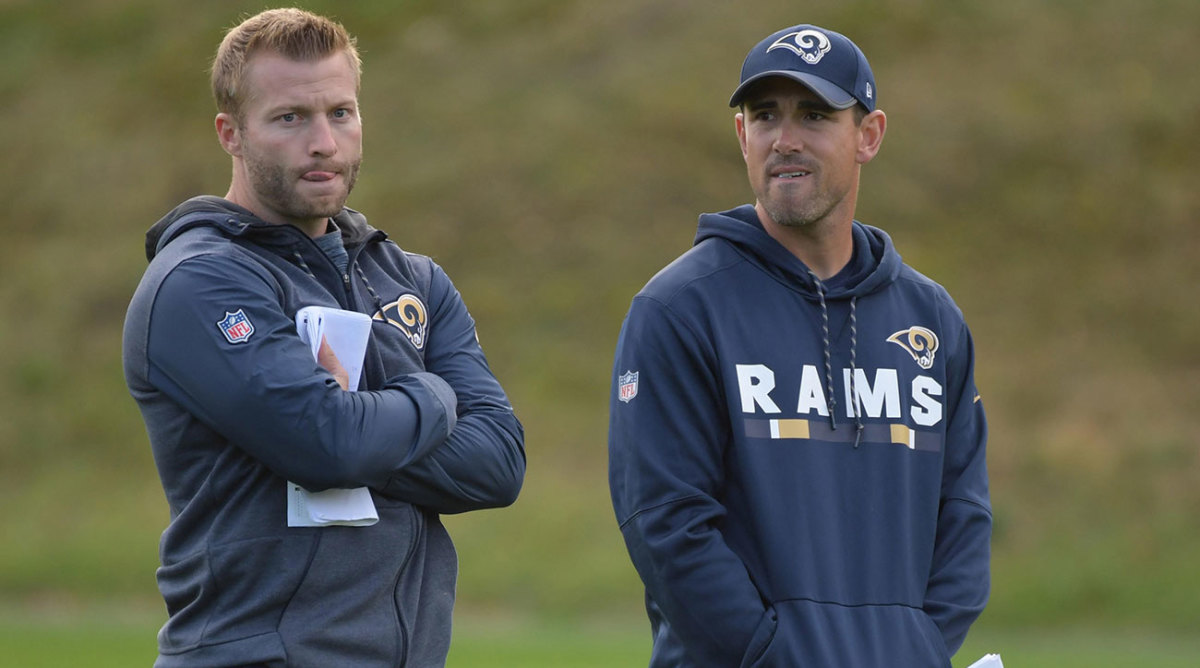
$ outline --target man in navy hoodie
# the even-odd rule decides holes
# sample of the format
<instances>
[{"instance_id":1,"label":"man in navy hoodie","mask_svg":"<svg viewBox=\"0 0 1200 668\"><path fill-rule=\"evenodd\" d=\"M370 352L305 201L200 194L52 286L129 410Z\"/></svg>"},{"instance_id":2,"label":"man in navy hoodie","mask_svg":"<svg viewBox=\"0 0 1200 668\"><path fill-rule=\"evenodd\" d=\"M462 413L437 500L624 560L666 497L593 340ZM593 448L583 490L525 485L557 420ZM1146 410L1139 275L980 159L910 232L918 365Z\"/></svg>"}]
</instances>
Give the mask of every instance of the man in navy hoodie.
<instances>
[{"instance_id":1,"label":"man in navy hoodie","mask_svg":"<svg viewBox=\"0 0 1200 668\"><path fill-rule=\"evenodd\" d=\"M158 636L158 668L258 666L387 668L443 665L448 653L457 569L456 553L439 515L512 504L524 477L523 430L478 344L473 320L446 273L427 257L407 253L345 204L358 173L362 152L358 99L360 64L354 41L338 23L294 8L259 13L228 32L213 63L217 139L232 159L232 181L226 197L200 196L181 204L150 228L145 242L149 266L130 304L123 333L126 383L141 409L171 515L162 537L157 578L169 616ZM297 311L310 305L359 312L370 331L360 373L353 380L329 346L322 344L317 361L297 332ZM360 506L330 503L329 489L334 500L357 494Z\"/></svg>"},{"instance_id":2,"label":"man in navy hoodie","mask_svg":"<svg viewBox=\"0 0 1200 668\"><path fill-rule=\"evenodd\" d=\"M653 638L652 667L947 667L988 598L991 519L985 459L986 420L973 378L973 343L960 311L942 287L903 264L887 233L854 220L860 169L878 153L887 126L872 73L859 47L837 32L802 24L772 34L749 51L730 104L756 204L701 216L694 247L656 275L633 300L616 347L610 418L610 485L615 510L632 561L644 583Z\"/></svg>"}]
</instances>

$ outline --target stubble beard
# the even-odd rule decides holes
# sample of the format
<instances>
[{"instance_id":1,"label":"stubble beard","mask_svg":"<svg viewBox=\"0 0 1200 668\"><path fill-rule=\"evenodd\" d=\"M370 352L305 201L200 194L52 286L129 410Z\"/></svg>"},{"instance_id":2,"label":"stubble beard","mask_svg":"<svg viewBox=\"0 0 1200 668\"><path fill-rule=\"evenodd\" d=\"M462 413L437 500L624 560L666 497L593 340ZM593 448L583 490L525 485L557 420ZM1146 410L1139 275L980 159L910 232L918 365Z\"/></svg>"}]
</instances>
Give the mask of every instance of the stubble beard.
<instances>
[{"instance_id":1,"label":"stubble beard","mask_svg":"<svg viewBox=\"0 0 1200 668\"><path fill-rule=\"evenodd\" d=\"M828 192L819 191L804 197L788 193L772 196L769 187L758 197L763 209L773 221L784 227L799 228L806 227L827 217L837 204Z\"/></svg>"},{"instance_id":2,"label":"stubble beard","mask_svg":"<svg viewBox=\"0 0 1200 668\"><path fill-rule=\"evenodd\" d=\"M334 216L342 210L356 182L362 160L360 156L355 162L336 166L336 170L344 177L345 191L332 199L324 198L319 199L304 197L297 191L296 184L303 172L291 173L285 166L267 161L250 158L244 160L251 187L259 199L277 212L290 219L299 220Z\"/></svg>"}]
</instances>

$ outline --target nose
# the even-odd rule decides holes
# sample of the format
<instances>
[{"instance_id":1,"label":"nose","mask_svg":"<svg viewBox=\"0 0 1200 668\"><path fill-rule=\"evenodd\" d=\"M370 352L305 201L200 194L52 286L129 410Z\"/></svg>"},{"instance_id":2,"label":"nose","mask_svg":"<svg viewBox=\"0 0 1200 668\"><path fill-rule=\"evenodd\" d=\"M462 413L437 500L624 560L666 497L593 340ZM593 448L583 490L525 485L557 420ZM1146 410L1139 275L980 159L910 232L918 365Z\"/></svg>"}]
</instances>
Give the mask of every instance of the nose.
<instances>
[{"instance_id":1,"label":"nose","mask_svg":"<svg viewBox=\"0 0 1200 668\"><path fill-rule=\"evenodd\" d=\"M313 156L329 157L337 153L337 145L333 128L328 119L323 116L318 116L311 124L309 153Z\"/></svg>"},{"instance_id":2,"label":"nose","mask_svg":"<svg viewBox=\"0 0 1200 668\"><path fill-rule=\"evenodd\" d=\"M804 144L800 125L789 119L781 122L778 127L778 134L773 145L773 149L778 153L795 153L800 152L804 149Z\"/></svg>"}]
</instances>

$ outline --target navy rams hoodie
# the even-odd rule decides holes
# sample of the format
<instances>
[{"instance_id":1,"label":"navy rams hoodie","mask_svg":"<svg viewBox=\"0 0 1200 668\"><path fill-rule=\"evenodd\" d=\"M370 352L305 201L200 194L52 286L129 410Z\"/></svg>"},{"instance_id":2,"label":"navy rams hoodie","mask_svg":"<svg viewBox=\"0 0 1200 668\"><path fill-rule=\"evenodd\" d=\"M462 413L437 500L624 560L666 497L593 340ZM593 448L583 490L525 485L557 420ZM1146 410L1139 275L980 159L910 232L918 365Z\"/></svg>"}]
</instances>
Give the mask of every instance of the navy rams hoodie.
<instances>
[{"instance_id":1,"label":"navy rams hoodie","mask_svg":"<svg viewBox=\"0 0 1200 668\"><path fill-rule=\"evenodd\" d=\"M854 257L844 271L824 282L764 231L751 205L702 217L694 247L656 275L633 300L619 337L612 381L609 443L611 497L629 553L644 584L654 643L651 666L946 667L988 599L991 518L985 459L986 420L973 378L973 343L960 311L943 288L904 264L884 231L854 222Z\"/></svg>"}]
</instances>

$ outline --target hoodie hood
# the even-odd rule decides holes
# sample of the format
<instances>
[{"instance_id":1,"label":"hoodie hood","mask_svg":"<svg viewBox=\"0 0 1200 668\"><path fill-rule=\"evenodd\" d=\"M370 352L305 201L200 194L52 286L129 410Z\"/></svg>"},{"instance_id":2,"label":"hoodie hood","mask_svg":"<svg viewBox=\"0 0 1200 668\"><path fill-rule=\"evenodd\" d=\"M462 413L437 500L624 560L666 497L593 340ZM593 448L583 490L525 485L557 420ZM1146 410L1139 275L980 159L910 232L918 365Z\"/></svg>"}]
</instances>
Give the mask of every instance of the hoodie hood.
<instances>
[{"instance_id":1,"label":"hoodie hood","mask_svg":"<svg viewBox=\"0 0 1200 668\"><path fill-rule=\"evenodd\" d=\"M223 198L212 196L199 196L187 200L173 209L150 227L146 234L145 249L147 260L151 260L168 244L185 231L194 227L207 226L216 228L229 237L252 236L255 242L264 245L293 244L303 232L293 226L273 224L262 220L246 209ZM370 226L363 214L348 208L344 208L332 218L343 234L343 240L347 247L362 243L372 238L386 238L386 234Z\"/></svg>"},{"instance_id":2,"label":"hoodie hood","mask_svg":"<svg viewBox=\"0 0 1200 668\"><path fill-rule=\"evenodd\" d=\"M709 238L719 238L730 242L767 272L782 282L797 289L813 300L822 292L827 299L839 299L864 296L877 291L892 282L900 272L902 265L901 259L890 238L883 230L855 221L853 225L854 249L851 261L834 280L819 286L816 278L807 266L765 231L753 206L744 205L728 211L700 215L695 244L699 244Z\"/></svg>"}]
</instances>

